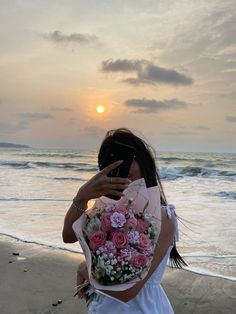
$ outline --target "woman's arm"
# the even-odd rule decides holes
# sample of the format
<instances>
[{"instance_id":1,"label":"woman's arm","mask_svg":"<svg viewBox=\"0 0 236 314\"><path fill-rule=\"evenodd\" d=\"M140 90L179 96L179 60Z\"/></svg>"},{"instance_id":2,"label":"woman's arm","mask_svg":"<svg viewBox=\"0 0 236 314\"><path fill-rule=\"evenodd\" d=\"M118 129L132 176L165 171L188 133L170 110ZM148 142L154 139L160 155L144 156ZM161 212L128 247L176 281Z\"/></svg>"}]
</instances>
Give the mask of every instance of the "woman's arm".
<instances>
[{"instance_id":1,"label":"woman's arm","mask_svg":"<svg viewBox=\"0 0 236 314\"><path fill-rule=\"evenodd\" d=\"M143 287L148 280L161 262L165 255L168 249L173 242L174 232L175 225L173 216L169 219L166 212L166 208L162 208L162 214L161 231L154 251L154 255L153 260L147 275L144 279L140 281L132 287L126 290L122 291L114 291L102 290L103 292L112 296L124 302L127 302L135 297Z\"/></svg>"},{"instance_id":2,"label":"woman's arm","mask_svg":"<svg viewBox=\"0 0 236 314\"><path fill-rule=\"evenodd\" d=\"M112 183L110 183L110 180L107 175L114 169L120 165L124 161L117 161L104 168L104 169L91 178L88 182L81 186L74 200L75 206L72 204L67 212L65 216L63 229L62 234L63 241L66 243L73 243L77 241L75 234L72 228L73 223L83 214L83 209L87 208L88 201L92 199L97 198L103 195L110 194L120 197L124 194L121 192L128 187L128 185L131 181L125 178L113 178Z\"/></svg>"},{"instance_id":3,"label":"woman's arm","mask_svg":"<svg viewBox=\"0 0 236 314\"><path fill-rule=\"evenodd\" d=\"M81 199L78 191L77 197L74 198L76 205L78 208L75 207L73 203L72 204L67 212L64 220L64 224L62 234L63 241L66 243L73 243L77 241L77 238L72 228L73 223L83 214L83 210L81 209L86 209L88 201L86 200Z\"/></svg>"}]
</instances>

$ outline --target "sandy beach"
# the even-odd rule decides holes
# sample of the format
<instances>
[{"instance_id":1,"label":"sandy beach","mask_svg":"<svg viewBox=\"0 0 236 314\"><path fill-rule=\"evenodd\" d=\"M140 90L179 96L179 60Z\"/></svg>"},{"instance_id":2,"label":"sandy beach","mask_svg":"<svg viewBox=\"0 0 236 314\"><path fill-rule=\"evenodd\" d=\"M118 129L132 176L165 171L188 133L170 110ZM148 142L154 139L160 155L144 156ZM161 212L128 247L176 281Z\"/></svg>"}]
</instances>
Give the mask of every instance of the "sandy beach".
<instances>
[{"instance_id":1,"label":"sandy beach","mask_svg":"<svg viewBox=\"0 0 236 314\"><path fill-rule=\"evenodd\" d=\"M1 314L23 314L32 313L49 314L53 313L78 314L87 314L85 302L73 297L75 284L76 270L79 262L83 259L82 255L28 243L21 242L6 236L0 236L0 248L1 252L0 269L0 292ZM225 314L234 312L236 304L236 283L229 280L204 276L195 274L182 270L174 270L167 268L163 280L162 284L171 302L176 314L199 313ZM13 253L19 253L19 255L13 255ZM58 304L59 299L63 302Z\"/></svg>"}]
</instances>

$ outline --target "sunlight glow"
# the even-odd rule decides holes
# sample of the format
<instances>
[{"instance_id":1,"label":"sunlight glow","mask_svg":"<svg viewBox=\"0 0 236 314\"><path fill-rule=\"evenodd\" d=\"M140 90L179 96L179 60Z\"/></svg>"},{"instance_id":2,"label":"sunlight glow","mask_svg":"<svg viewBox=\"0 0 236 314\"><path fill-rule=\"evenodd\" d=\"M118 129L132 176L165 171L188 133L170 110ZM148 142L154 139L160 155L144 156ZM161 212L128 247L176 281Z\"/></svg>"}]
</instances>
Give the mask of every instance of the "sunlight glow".
<instances>
[{"instance_id":1,"label":"sunlight glow","mask_svg":"<svg viewBox=\"0 0 236 314\"><path fill-rule=\"evenodd\" d=\"M98 105L96 108L97 113L100 113L98 114L104 113L105 109L105 107L101 105Z\"/></svg>"}]
</instances>

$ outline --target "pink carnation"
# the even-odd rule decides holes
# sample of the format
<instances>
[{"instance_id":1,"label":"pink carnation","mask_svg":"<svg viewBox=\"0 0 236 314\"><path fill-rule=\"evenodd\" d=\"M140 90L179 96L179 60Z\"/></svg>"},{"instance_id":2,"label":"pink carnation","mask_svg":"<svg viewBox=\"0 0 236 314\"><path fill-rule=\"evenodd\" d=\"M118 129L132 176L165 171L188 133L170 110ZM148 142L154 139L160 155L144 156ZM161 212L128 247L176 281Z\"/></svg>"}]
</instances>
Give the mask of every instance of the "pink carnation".
<instances>
[{"instance_id":1,"label":"pink carnation","mask_svg":"<svg viewBox=\"0 0 236 314\"><path fill-rule=\"evenodd\" d=\"M121 232L117 231L118 232L114 232L112 236L112 240L114 244L117 248L122 248L126 246L128 242L128 240L125 234Z\"/></svg>"},{"instance_id":2,"label":"pink carnation","mask_svg":"<svg viewBox=\"0 0 236 314\"><path fill-rule=\"evenodd\" d=\"M102 224L102 230L106 232L108 232L112 230L111 221L111 213L107 213L105 212L101 214L100 220Z\"/></svg>"},{"instance_id":3,"label":"pink carnation","mask_svg":"<svg viewBox=\"0 0 236 314\"><path fill-rule=\"evenodd\" d=\"M126 219L124 215L122 213L114 212L111 216L111 223L112 227L117 228L123 227L126 221Z\"/></svg>"},{"instance_id":4,"label":"pink carnation","mask_svg":"<svg viewBox=\"0 0 236 314\"><path fill-rule=\"evenodd\" d=\"M137 224L137 230L140 232L144 233L148 231L148 223L141 219L138 219Z\"/></svg>"},{"instance_id":5,"label":"pink carnation","mask_svg":"<svg viewBox=\"0 0 236 314\"><path fill-rule=\"evenodd\" d=\"M116 254L116 248L113 243L112 241L106 241L104 245L99 248L100 251L104 254L109 254L111 253Z\"/></svg>"},{"instance_id":6,"label":"pink carnation","mask_svg":"<svg viewBox=\"0 0 236 314\"><path fill-rule=\"evenodd\" d=\"M146 255L148 257L153 256L153 247L151 244L149 247L144 250L142 250L142 253Z\"/></svg>"},{"instance_id":7,"label":"pink carnation","mask_svg":"<svg viewBox=\"0 0 236 314\"><path fill-rule=\"evenodd\" d=\"M129 231L127 232L127 236L129 243L136 244L140 243L139 242L139 232L134 230Z\"/></svg>"},{"instance_id":8,"label":"pink carnation","mask_svg":"<svg viewBox=\"0 0 236 314\"><path fill-rule=\"evenodd\" d=\"M138 253L134 256L134 257L132 261L132 266L134 266L136 268L143 267L147 262L147 258L144 254Z\"/></svg>"},{"instance_id":9,"label":"pink carnation","mask_svg":"<svg viewBox=\"0 0 236 314\"><path fill-rule=\"evenodd\" d=\"M106 242L106 233L102 231L99 231L95 232L91 235L89 237L89 244L92 250L96 250Z\"/></svg>"},{"instance_id":10,"label":"pink carnation","mask_svg":"<svg viewBox=\"0 0 236 314\"><path fill-rule=\"evenodd\" d=\"M119 262L120 261L127 261L131 260L133 256L137 253L137 250L133 249L135 248L129 247L127 248L121 249L120 254L117 258Z\"/></svg>"}]
</instances>

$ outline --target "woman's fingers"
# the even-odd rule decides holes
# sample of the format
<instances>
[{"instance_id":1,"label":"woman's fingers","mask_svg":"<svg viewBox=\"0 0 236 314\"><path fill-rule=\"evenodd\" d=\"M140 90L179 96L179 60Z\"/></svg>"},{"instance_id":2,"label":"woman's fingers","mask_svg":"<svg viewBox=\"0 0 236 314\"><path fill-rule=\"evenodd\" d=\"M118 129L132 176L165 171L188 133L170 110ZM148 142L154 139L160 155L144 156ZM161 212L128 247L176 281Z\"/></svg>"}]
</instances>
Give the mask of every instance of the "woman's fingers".
<instances>
[{"instance_id":1,"label":"woman's fingers","mask_svg":"<svg viewBox=\"0 0 236 314\"><path fill-rule=\"evenodd\" d=\"M86 294L84 289L81 289L78 294L78 297L79 299L86 298Z\"/></svg>"},{"instance_id":2,"label":"woman's fingers","mask_svg":"<svg viewBox=\"0 0 236 314\"><path fill-rule=\"evenodd\" d=\"M114 190L110 189L112 190L108 190L106 194L114 195L120 197L124 196L123 192L122 191Z\"/></svg>"},{"instance_id":3,"label":"woman's fingers","mask_svg":"<svg viewBox=\"0 0 236 314\"><path fill-rule=\"evenodd\" d=\"M110 173L109 172L116 168L121 164L123 163L123 160L118 160L120 161L117 161L109 165L99 172L106 175Z\"/></svg>"},{"instance_id":4,"label":"woman's fingers","mask_svg":"<svg viewBox=\"0 0 236 314\"><path fill-rule=\"evenodd\" d=\"M124 161L120 160L118 161L113 163L106 167L93 177L85 184L81 187L78 194L81 199L91 199L99 197L103 195L109 194L109 190L124 190L127 188L131 181L130 180L126 178L116 177L109 177L107 176L110 172L111 171L120 165ZM123 196L120 194L116 196Z\"/></svg>"},{"instance_id":5,"label":"woman's fingers","mask_svg":"<svg viewBox=\"0 0 236 314\"><path fill-rule=\"evenodd\" d=\"M80 299L85 298L85 294L84 289L83 287L82 290L81 288L79 292L78 290L78 298ZM85 279L83 277L79 275L77 275L77 285L79 285L83 283L84 283Z\"/></svg>"},{"instance_id":6,"label":"woman's fingers","mask_svg":"<svg viewBox=\"0 0 236 314\"><path fill-rule=\"evenodd\" d=\"M81 299L83 298L83 295L81 291L79 291L78 294L78 298Z\"/></svg>"},{"instance_id":7,"label":"woman's fingers","mask_svg":"<svg viewBox=\"0 0 236 314\"><path fill-rule=\"evenodd\" d=\"M110 184L109 188L113 190L125 190L128 186L128 184Z\"/></svg>"},{"instance_id":8,"label":"woman's fingers","mask_svg":"<svg viewBox=\"0 0 236 314\"><path fill-rule=\"evenodd\" d=\"M83 276L82 275L82 270L84 266L85 261L84 263L84 261L80 263L77 270L77 286L78 286L84 282L85 280ZM78 292L78 296L79 300L81 298L83 298L83 292L81 290Z\"/></svg>"},{"instance_id":9,"label":"woman's fingers","mask_svg":"<svg viewBox=\"0 0 236 314\"><path fill-rule=\"evenodd\" d=\"M112 184L116 184L129 185L132 181L127 178L115 177L107 177L110 184L112 181Z\"/></svg>"},{"instance_id":10,"label":"woman's fingers","mask_svg":"<svg viewBox=\"0 0 236 314\"><path fill-rule=\"evenodd\" d=\"M121 197L123 196L123 191L128 188L128 187L131 182L130 180L126 178L116 177L107 177L106 175L102 174L100 184L98 187L98 189L102 192L101 195L111 194L114 195Z\"/></svg>"}]
</instances>

